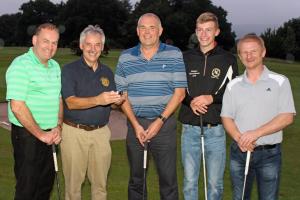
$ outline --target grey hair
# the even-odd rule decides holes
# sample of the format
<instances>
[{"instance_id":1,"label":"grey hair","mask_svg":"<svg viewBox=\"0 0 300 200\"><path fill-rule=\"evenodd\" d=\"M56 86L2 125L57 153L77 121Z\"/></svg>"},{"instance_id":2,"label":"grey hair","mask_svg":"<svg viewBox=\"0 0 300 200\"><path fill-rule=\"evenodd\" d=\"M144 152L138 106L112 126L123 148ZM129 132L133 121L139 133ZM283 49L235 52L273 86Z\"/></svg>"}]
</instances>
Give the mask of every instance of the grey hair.
<instances>
[{"instance_id":1,"label":"grey hair","mask_svg":"<svg viewBox=\"0 0 300 200\"><path fill-rule=\"evenodd\" d=\"M138 20L137 26L139 26L140 22L143 17L152 17L156 19L158 23L159 27L162 27L161 20L160 19L156 14L152 13L146 13L141 16L140 17Z\"/></svg>"},{"instance_id":2,"label":"grey hair","mask_svg":"<svg viewBox=\"0 0 300 200\"><path fill-rule=\"evenodd\" d=\"M89 25L81 32L80 37L80 43L81 45L84 41L86 37L86 35L91 34L91 33L94 34L99 34L101 36L102 44L104 47L105 39L105 35L103 31L100 27L99 25L94 25L96 26L90 25Z\"/></svg>"}]
</instances>

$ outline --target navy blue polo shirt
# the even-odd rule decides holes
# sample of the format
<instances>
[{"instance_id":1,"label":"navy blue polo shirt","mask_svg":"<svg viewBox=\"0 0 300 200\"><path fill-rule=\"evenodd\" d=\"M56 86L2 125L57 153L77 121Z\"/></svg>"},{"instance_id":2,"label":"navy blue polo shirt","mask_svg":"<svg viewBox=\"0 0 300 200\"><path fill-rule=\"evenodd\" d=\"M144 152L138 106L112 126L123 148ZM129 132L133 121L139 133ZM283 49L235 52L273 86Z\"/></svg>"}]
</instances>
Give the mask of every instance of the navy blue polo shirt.
<instances>
[{"instance_id":1,"label":"navy blue polo shirt","mask_svg":"<svg viewBox=\"0 0 300 200\"><path fill-rule=\"evenodd\" d=\"M62 77L62 96L64 100L70 96L81 97L91 97L96 96L101 93L107 91L115 91L116 89L113 73L110 68L103 64L99 63L99 66L95 72L88 66L82 56L80 59L64 66L61 73ZM104 106L98 106L91 108L87 109L73 110L69 110L67 106L64 101L64 119L65 119L74 123L89 125L103 125L107 124L109 120L110 110L111 110L110 105Z\"/></svg>"}]
</instances>

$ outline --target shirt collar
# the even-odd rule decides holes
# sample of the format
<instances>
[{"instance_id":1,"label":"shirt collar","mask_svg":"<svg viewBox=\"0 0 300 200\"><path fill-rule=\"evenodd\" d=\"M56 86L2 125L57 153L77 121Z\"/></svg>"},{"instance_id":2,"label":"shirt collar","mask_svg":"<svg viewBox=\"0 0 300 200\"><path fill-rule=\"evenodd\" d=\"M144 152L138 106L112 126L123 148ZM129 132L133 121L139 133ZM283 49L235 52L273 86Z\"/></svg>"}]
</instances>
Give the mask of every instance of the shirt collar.
<instances>
[{"instance_id":1,"label":"shirt collar","mask_svg":"<svg viewBox=\"0 0 300 200\"><path fill-rule=\"evenodd\" d=\"M32 48L31 46L28 52L28 53L36 64L39 66L46 67L42 62L41 64L41 62L34 52L33 50L33 46ZM53 67L51 60L50 58L47 62L47 66L49 68Z\"/></svg>"},{"instance_id":2,"label":"shirt collar","mask_svg":"<svg viewBox=\"0 0 300 200\"><path fill-rule=\"evenodd\" d=\"M86 69L90 70L94 72L92 68L88 65L82 55L80 58L81 62L81 66ZM98 60L97 63L98 61L98 66L96 70L97 71L101 68L101 64Z\"/></svg>"},{"instance_id":3,"label":"shirt collar","mask_svg":"<svg viewBox=\"0 0 300 200\"><path fill-rule=\"evenodd\" d=\"M140 56L141 54L141 49L140 51L141 45L140 43L134 47L131 53L132 55L136 56ZM161 52L162 51L166 48L166 44L161 42L160 41L159 47L157 53Z\"/></svg>"},{"instance_id":4,"label":"shirt collar","mask_svg":"<svg viewBox=\"0 0 300 200\"><path fill-rule=\"evenodd\" d=\"M269 70L264 64L263 68L264 68L258 80L256 81L267 80L268 78ZM247 76L247 70L245 70L243 74L243 80L248 83L250 83L250 82Z\"/></svg>"}]
</instances>

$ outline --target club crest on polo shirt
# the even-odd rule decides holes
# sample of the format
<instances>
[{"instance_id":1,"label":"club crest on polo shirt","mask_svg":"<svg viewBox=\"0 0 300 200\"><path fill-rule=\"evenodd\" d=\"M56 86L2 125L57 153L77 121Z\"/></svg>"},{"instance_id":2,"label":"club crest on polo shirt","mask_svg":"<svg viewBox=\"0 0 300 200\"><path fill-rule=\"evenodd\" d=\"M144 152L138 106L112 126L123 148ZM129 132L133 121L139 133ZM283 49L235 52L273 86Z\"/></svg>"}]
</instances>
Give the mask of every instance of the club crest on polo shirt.
<instances>
[{"instance_id":1,"label":"club crest on polo shirt","mask_svg":"<svg viewBox=\"0 0 300 200\"><path fill-rule=\"evenodd\" d=\"M101 77L100 79L101 83L104 87L108 87L110 83L109 79L106 77Z\"/></svg>"},{"instance_id":2,"label":"club crest on polo shirt","mask_svg":"<svg viewBox=\"0 0 300 200\"><path fill-rule=\"evenodd\" d=\"M221 75L221 70L219 68L215 68L212 70L211 77L212 78L219 79L220 73Z\"/></svg>"}]
</instances>

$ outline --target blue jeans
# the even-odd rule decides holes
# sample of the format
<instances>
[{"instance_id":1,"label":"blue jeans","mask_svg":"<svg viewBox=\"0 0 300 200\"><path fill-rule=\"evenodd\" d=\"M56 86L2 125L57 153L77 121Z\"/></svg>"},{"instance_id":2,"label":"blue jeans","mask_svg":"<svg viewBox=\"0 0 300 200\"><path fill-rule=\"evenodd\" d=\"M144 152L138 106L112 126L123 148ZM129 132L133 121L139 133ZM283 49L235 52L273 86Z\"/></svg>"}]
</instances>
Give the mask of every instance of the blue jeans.
<instances>
[{"instance_id":1,"label":"blue jeans","mask_svg":"<svg viewBox=\"0 0 300 200\"><path fill-rule=\"evenodd\" d=\"M249 200L254 179L255 177L257 181L258 191L258 195L260 200L274 200L278 199L278 192L280 179L281 161L281 148L279 143L277 146L271 149L257 150L251 153L251 157L250 161L248 174L247 176L244 200ZM230 160L230 169L233 191L233 200L240 200L242 197L243 186L244 180L244 176L246 157L246 153L241 152L239 148L236 143L232 143L231 147Z\"/></svg>"},{"instance_id":2,"label":"blue jeans","mask_svg":"<svg viewBox=\"0 0 300 200\"><path fill-rule=\"evenodd\" d=\"M226 138L224 129L222 125L209 128L204 126L204 137L205 159L206 164L208 195L207 193L208 200L218 200L222 199L223 191L223 180L225 167L226 153ZM185 200L198 200L198 181L200 172L201 158L201 152L202 154L201 146L200 127L191 125L183 124L182 139L181 143L182 151L182 162L184 169L184 182L183 191ZM203 191L204 194L204 188Z\"/></svg>"}]
</instances>

